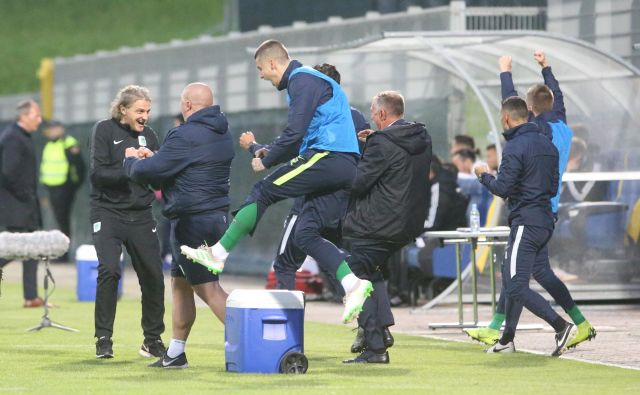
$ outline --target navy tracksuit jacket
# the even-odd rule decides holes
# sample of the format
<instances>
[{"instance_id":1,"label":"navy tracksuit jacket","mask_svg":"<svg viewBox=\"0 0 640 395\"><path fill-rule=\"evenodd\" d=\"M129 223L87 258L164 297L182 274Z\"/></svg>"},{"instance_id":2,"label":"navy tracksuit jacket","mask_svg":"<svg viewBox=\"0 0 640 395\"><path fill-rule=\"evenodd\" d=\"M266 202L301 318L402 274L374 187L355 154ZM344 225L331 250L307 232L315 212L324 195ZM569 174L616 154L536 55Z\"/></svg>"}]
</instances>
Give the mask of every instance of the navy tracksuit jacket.
<instances>
[{"instance_id":1,"label":"navy tracksuit jacket","mask_svg":"<svg viewBox=\"0 0 640 395\"><path fill-rule=\"evenodd\" d=\"M549 138L542 134L536 123L528 122L504 132L507 141L497 178L487 173L483 173L479 181L494 194L507 199L510 211L509 222L511 229L508 248L502 270L504 290L509 298L506 307L507 321L503 337L512 340L523 306L556 328L560 321L564 322L541 296L529 288L529 281L536 262L544 258L547 243L551 236L554 226L554 220L551 207L551 199L557 192L559 175L558 164L558 151Z\"/></svg>"}]
</instances>

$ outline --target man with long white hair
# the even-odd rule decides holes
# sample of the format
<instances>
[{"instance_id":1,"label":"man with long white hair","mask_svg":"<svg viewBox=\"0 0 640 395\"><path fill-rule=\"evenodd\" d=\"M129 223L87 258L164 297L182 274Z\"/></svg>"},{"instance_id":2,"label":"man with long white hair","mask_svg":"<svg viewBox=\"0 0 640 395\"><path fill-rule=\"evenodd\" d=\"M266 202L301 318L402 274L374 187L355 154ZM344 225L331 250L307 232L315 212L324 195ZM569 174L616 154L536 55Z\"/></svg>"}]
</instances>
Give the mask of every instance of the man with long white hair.
<instances>
[{"instance_id":1,"label":"man with long white hair","mask_svg":"<svg viewBox=\"0 0 640 395\"><path fill-rule=\"evenodd\" d=\"M96 358L113 358L112 339L117 300L117 288L121 274L120 259L123 244L131 257L132 265L138 275L142 296L142 325L145 339L138 353L145 357L159 357L164 354L165 348L160 337L164 330L164 283L159 242L151 209L154 194L150 186L130 181L124 173L123 162L127 148L136 148L143 155L150 155L159 148L158 138L154 131L147 126L151 109L151 100L147 89L139 86L129 85L120 90L112 103L111 118L97 122L94 126L90 141L90 173L91 187L90 204L91 208L90 217L92 225L94 242L99 261L95 307Z\"/></svg>"}]
</instances>

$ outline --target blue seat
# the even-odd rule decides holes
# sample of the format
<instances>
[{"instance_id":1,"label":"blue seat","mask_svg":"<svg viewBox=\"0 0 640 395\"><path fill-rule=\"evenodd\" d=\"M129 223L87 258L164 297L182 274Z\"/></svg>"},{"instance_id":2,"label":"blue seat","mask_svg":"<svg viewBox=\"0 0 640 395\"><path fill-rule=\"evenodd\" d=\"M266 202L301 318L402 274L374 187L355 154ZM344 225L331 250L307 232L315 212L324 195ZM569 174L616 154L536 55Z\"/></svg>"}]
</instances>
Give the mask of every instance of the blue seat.
<instances>
[{"instance_id":1,"label":"blue seat","mask_svg":"<svg viewBox=\"0 0 640 395\"><path fill-rule=\"evenodd\" d=\"M432 254L433 264L433 273L434 277L448 278L455 279L456 277L456 250L454 245L446 245L442 247L435 248ZM461 271L463 271L468 265L470 261L470 245L466 244L461 247Z\"/></svg>"},{"instance_id":2,"label":"blue seat","mask_svg":"<svg viewBox=\"0 0 640 395\"><path fill-rule=\"evenodd\" d=\"M610 250L614 251L624 247L624 238L628 208L626 204L619 202L583 202L560 205L555 234L556 241L566 240L571 241L571 245L564 244L565 249L573 248L578 252L583 253L590 249L604 251Z\"/></svg>"}]
</instances>

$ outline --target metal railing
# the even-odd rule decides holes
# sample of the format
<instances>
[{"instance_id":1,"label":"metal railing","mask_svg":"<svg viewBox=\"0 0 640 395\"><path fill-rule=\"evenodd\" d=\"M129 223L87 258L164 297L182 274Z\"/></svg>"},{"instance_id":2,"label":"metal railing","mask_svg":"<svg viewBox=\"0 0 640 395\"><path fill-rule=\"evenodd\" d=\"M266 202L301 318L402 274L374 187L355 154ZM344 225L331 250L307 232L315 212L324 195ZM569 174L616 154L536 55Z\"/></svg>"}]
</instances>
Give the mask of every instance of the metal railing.
<instances>
[{"instance_id":1,"label":"metal railing","mask_svg":"<svg viewBox=\"0 0 640 395\"><path fill-rule=\"evenodd\" d=\"M546 30L547 20L546 8L542 7L471 7L465 9L464 13L466 30Z\"/></svg>"}]
</instances>

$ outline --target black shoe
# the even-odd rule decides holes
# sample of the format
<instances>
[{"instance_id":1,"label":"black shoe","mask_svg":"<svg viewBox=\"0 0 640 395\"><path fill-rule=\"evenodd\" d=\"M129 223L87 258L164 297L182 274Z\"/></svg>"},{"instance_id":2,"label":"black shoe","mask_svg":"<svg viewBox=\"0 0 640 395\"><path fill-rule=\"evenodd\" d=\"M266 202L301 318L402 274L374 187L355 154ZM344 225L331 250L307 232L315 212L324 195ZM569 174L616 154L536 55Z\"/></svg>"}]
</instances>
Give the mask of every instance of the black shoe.
<instances>
[{"instance_id":1,"label":"black shoe","mask_svg":"<svg viewBox=\"0 0 640 395\"><path fill-rule=\"evenodd\" d=\"M96 345L96 358L103 359L113 358L113 348L112 350L113 343L110 338L106 336L102 336L97 340Z\"/></svg>"},{"instance_id":2,"label":"black shoe","mask_svg":"<svg viewBox=\"0 0 640 395\"><path fill-rule=\"evenodd\" d=\"M367 346L364 333L364 329L362 327L358 327L357 334L351 347L351 353L360 353L366 350ZM385 327L383 331L383 340L385 348L389 348L393 346L394 342L394 338L390 331L388 327Z\"/></svg>"},{"instance_id":3,"label":"black shoe","mask_svg":"<svg viewBox=\"0 0 640 395\"><path fill-rule=\"evenodd\" d=\"M388 327L385 327L383 333L383 339L385 348L389 348L393 346L394 344L394 338L390 331Z\"/></svg>"},{"instance_id":4,"label":"black shoe","mask_svg":"<svg viewBox=\"0 0 640 395\"><path fill-rule=\"evenodd\" d=\"M577 331L577 327L571 323L567 323L566 327L561 331L555 334L556 345L556 349L554 351L551 355L554 356L560 356L566 349L565 347L568 341L576 335Z\"/></svg>"},{"instance_id":5,"label":"black shoe","mask_svg":"<svg viewBox=\"0 0 640 395\"><path fill-rule=\"evenodd\" d=\"M163 356L166 350L165 346L160 338L153 340L145 339L139 351L139 355L149 358L151 357L155 357L159 358Z\"/></svg>"},{"instance_id":6,"label":"black shoe","mask_svg":"<svg viewBox=\"0 0 640 395\"><path fill-rule=\"evenodd\" d=\"M342 362L346 364L359 363L370 363L389 364L389 355L387 351L381 353L377 353L370 350L366 350L361 354L357 357L352 359L345 360Z\"/></svg>"},{"instance_id":7,"label":"black shoe","mask_svg":"<svg viewBox=\"0 0 640 395\"><path fill-rule=\"evenodd\" d=\"M169 358L166 352L165 352L162 357L155 362L148 365L148 367L163 368L183 369L188 367L188 362L186 356L184 352L174 358Z\"/></svg>"},{"instance_id":8,"label":"black shoe","mask_svg":"<svg viewBox=\"0 0 640 395\"><path fill-rule=\"evenodd\" d=\"M360 353L366 350L367 345L366 344L364 329L362 327L358 327L357 330L356 338L355 338L353 343L351 346L351 353Z\"/></svg>"}]
</instances>

